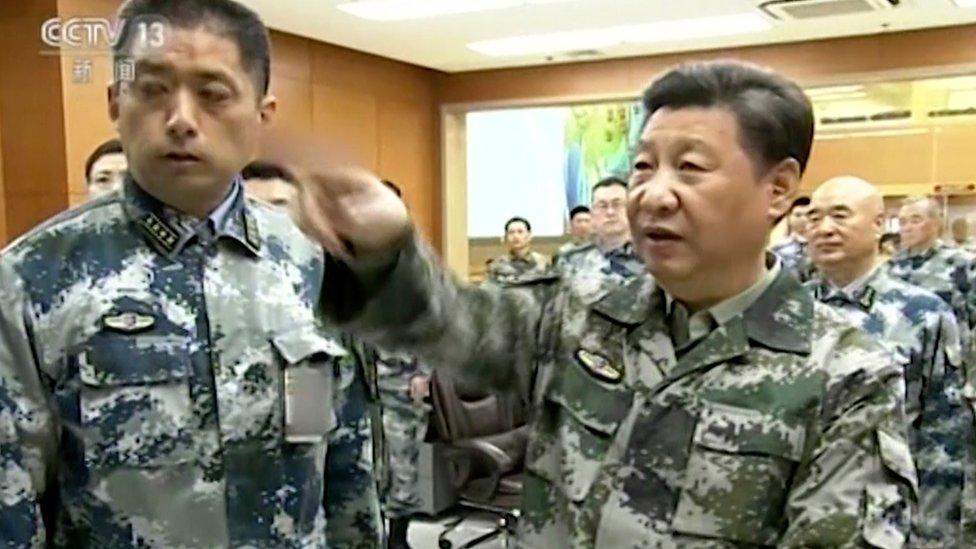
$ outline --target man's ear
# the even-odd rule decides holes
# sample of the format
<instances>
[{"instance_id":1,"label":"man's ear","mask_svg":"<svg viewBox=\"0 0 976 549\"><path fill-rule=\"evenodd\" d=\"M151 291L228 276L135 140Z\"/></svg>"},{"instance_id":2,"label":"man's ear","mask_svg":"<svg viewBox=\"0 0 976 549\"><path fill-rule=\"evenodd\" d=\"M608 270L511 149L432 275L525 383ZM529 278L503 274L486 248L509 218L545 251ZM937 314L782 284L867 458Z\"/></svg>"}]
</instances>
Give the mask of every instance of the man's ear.
<instances>
[{"instance_id":1,"label":"man's ear","mask_svg":"<svg viewBox=\"0 0 976 549\"><path fill-rule=\"evenodd\" d=\"M768 215L770 225L787 214L800 184L801 176L799 162L791 157L781 161L768 172L766 176L769 185L768 190L770 195Z\"/></svg>"}]
</instances>

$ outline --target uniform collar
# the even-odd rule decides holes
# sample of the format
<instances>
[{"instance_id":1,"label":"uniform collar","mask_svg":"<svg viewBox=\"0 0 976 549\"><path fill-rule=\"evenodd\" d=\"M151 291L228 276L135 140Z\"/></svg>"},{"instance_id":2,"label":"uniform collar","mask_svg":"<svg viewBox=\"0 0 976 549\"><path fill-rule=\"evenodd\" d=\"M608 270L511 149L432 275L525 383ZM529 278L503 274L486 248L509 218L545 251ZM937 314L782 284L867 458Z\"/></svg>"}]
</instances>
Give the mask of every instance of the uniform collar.
<instances>
[{"instance_id":1,"label":"uniform collar","mask_svg":"<svg viewBox=\"0 0 976 549\"><path fill-rule=\"evenodd\" d=\"M123 191L126 214L154 249L168 257L176 257L196 237L198 229L203 221L163 203L144 190L129 176L126 180ZM239 178L235 178L227 197L208 217L206 221L212 224L216 239L225 237L237 242L249 255L258 256L261 245L261 238L258 223L245 198Z\"/></svg>"},{"instance_id":2,"label":"uniform collar","mask_svg":"<svg viewBox=\"0 0 976 549\"><path fill-rule=\"evenodd\" d=\"M880 264L858 279L852 282L843 288L838 288L824 278L817 278L813 284L813 295L819 301L829 304L833 302L845 303L856 306L867 312L870 311L880 290L879 285L883 283L885 275Z\"/></svg>"},{"instance_id":3,"label":"uniform collar","mask_svg":"<svg viewBox=\"0 0 976 549\"><path fill-rule=\"evenodd\" d=\"M749 289L725 302L740 303L741 307L718 308L716 320L721 325L728 325L732 331L738 331L737 325L742 324L744 336L768 348L801 354L809 354L811 347L810 339L813 328L813 299L800 284L787 270L780 268L777 260L763 279ZM604 316L623 324L634 326L642 324L656 313L664 317L667 313L667 297L663 289L656 285L649 276L640 276L626 282L606 294L593 305L594 310ZM767 254L767 261L776 260ZM714 306L709 312L716 315ZM729 311L733 317L728 318Z\"/></svg>"}]
</instances>

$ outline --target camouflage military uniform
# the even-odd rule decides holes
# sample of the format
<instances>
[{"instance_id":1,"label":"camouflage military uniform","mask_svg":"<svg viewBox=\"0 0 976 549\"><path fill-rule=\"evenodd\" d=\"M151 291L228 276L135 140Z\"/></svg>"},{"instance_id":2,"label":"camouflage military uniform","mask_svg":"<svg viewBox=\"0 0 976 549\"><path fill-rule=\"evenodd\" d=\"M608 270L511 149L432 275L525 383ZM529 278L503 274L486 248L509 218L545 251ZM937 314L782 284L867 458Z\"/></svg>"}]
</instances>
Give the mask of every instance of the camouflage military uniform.
<instances>
[{"instance_id":1,"label":"camouflage military uniform","mask_svg":"<svg viewBox=\"0 0 976 549\"><path fill-rule=\"evenodd\" d=\"M889 271L891 275L935 293L952 307L957 320L965 353L964 368L966 382L964 394L970 404L970 408L976 411L976 352L973 348L976 343L973 333L976 322L976 288L973 280L976 263L969 252L938 241L933 247L923 253L913 255L904 250L890 260ZM970 448L963 500L963 515L964 545L976 547L976 448Z\"/></svg>"},{"instance_id":2,"label":"camouflage military uniform","mask_svg":"<svg viewBox=\"0 0 976 549\"><path fill-rule=\"evenodd\" d=\"M321 302L327 313L382 347L406 349L468 381L510 390L524 372L539 368L534 378L535 410L528 453L519 543L528 548L717 547L772 545L792 547L901 546L906 536L916 474L907 443L902 372L893 357L833 310L814 301L792 277L779 273L744 312L731 317L677 357L666 326L664 294L649 277L638 277L585 301L555 277L515 288L459 286L438 266L430 251L413 242L400 251L397 264L376 287L364 288L341 263L328 263L325 283L336 289ZM363 291L356 300L345 299L343 289L357 287Z\"/></svg>"},{"instance_id":3,"label":"camouflage military uniform","mask_svg":"<svg viewBox=\"0 0 976 549\"><path fill-rule=\"evenodd\" d=\"M808 243L803 240L791 235L788 239L770 248L770 251L777 255L780 259L784 268L791 272L801 281L809 280L813 275L814 268L809 258L807 249Z\"/></svg>"},{"instance_id":4,"label":"camouflage military uniform","mask_svg":"<svg viewBox=\"0 0 976 549\"><path fill-rule=\"evenodd\" d=\"M430 375L416 359L407 356L380 352L377 361L380 396L383 412L383 432L385 443L386 476L384 480L384 510L389 518L408 517L418 512L421 502L418 490L420 445L424 440L427 423L428 408L414 402L409 395L409 385L412 378L419 375Z\"/></svg>"},{"instance_id":5,"label":"camouflage military uniform","mask_svg":"<svg viewBox=\"0 0 976 549\"><path fill-rule=\"evenodd\" d=\"M382 454L382 441L381 420L376 381L376 364L372 353L360 345L350 345L361 359L341 369L336 405L337 413L337 428L330 440L327 457L328 482L325 488L325 500L327 524L327 541L332 548L369 549L384 547L385 538L384 518L381 511L379 492L380 465L378 460Z\"/></svg>"},{"instance_id":6,"label":"camouflage military uniform","mask_svg":"<svg viewBox=\"0 0 976 549\"><path fill-rule=\"evenodd\" d=\"M905 364L906 391L906 414L911 427L910 438L919 476L919 511L913 518L912 547L943 547L958 546L960 539L960 508L967 446L974 444L971 412L962 399L962 372L958 329L951 308L934 294L891 277L880 267L844 289L837 289L820 278L807 283L817 299L838 309L865 331L874 335Z\"/></svg>"},{"instance_id":7,"label":"camouflage military uniform","mask_svg":"<svg viewBox=\"0 0 976 549\"><path fill-rule=\"evenodd\" d=\"M488 267L487 280L496 283L508 283L515 282L524 277L531 277L547 271L549 267L548 259L543 255L536 252L530 252L526 257L517 257L507 254L494 258L490 263Z\"/></svg>"},{"instance_id":8,"label":"camouflage military uniform","mask_svg":"<svg viewBox=\"0 0 976 549\"><path fill-rule=\"evenodd\" d=\"M561 258L558 268L566 277L581 274L587 275L591 274L616 280L623 281L647 273L646 268L641 259L635 254L631 243L627 242L623 246L604 252L596 244L592 244L574 249Z\"/></svg>"},{"instance_id":9,"label":"camouflage military uniform","mask_svg":"<svg viewBox=\"0 0 976 549\"><path fill-rule=\"evenodd\" d=\"M559 247L554 255L553 255L551 263L553 266L557 266L567 254L579 248L583 248L589 246L590 242L576 243L571 241L565 243Z\"/></svg>"},{"instance_id":10,"label":"camouflage military uniform","mask_svg":"<svg viewBox=\"0 0 976 549\"><path fill-rule=\"evenodd\" d=\"M890 260L889 271L891 275L936 294L953 308L965 343L970 330L976 323L976 289L973 285L974 257L965 250L947 245L940 241L927 251L917 255L911 255L906 251L902 251Z\"/></svg>"},{"instance_id":11,"label":"camouflage military uniform","mask_svg":"<svg viewBox=\"0 0 976 549\"><path fill-rule=\"evenodd\" d=\"M219 215L202 223L167 208L129 181L123 190L56 217L9 247L0 258L0 536L8 546L42 546L45 540L58 547L325 547L326 513L322 501L327 447L335 421L332 405L338 371L355 359L339 336L324 330L314 311L322 292L322 249L304 237L285 214L245 201L238 182Z\"/></svg>"}]
</instances>

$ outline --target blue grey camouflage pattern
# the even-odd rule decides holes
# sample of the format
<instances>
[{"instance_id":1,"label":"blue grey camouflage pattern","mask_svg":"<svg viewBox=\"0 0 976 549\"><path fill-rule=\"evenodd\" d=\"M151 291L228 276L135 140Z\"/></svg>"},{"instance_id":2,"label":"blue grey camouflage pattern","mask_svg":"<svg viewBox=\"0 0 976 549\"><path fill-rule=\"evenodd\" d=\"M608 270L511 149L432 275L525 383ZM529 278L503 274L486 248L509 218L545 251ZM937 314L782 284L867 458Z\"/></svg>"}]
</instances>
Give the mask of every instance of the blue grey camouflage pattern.
<instances>
[{"instance_id":1,"label":"blue grey camouflage pattern","mask_svg":"<svg viewBox=\"0 0 976 549\"><path fill-rule=\"evenodd\" d=\"M349 347L354 350L358 360L344 360L340 362L340 389L337 393L337 428L330 440L327 457L328 482L325 487L325 504L327 524L327 541L332 548L369 549L385 547L385 527L380 505L377 459L382 446L380 434L381 418L376 383L376 364L372 352L360 345L349 343Z\"/></svg>"},{"instance_id":2,"label":"blue grey camouflage pattern","mask_svg":"<svg viewBox=\"0 0 976 549\"><path fill-rule=\"evenodd\" d=\"M973 280L976 275L976 260L968 251L937 241L932 248L921 254L910 254L906 251L901 251L889 261L889 274L935 293L953 308L960 331L962 344L965 351L963 365L966 379L964 395L970 404L970 408L976 413L976 352L973 348L976 343L973 332L976 327L976 287ZM976 449L971 448L966 464L967 469L963 500L962 521L966 546L976 546Z\"/></svg>"},{"instance_id":3,"label":"blue grey camouflage pattern","mask_svg":"<svg viewBox=\"0 0 976 549\"><path fill-rule=\"evenodd\" d=\"M810 260L807 248L808 244L805 240L798 239L794 235L770 248L770 250L780 258L782 266L789 271L798 279L802 282L809 280L813 276L814 266Z\"/></svg>"},{"instance_id":4,"label":"blue grey camouflage pattern","mask_svg":"<svg viewBox=\"0 0 976 549\"><path fill-rule=\"evenodd\" d=\"M326 519L323 505L326 453L335 424L333 404L339 365L351 357L340 336L323 326L315 311L322 292L323 255L320 247L301 234L286 214L245 200L239 186L223 227L199 222L162 205L129 180L125 189L55 217L7 248L0 257L0 483L0 539L9 546L124 547L325 547Z\"/></svg>"},{"instance_id":5,"label":"blue grey camouflage pattern","mask_svg":"<svg viewBox=\"0 0 976 549\"><path fill-rule=\"evenodd\" d=\"M888 270L891 275L936 294L951 306L956 316L964 344L968 343L970 330L976 325L976 289L973 282L973 277L976 272L976 257L964 250L939 241L931 248L922 254L910 254L906 251L901 251L889 261Z\"/></svg>"},{"instance_id":6,"label":"blue grey camouflage pattern","mask_svg":"<svg viewBox=\"0 0 976 549\"><path fill-rule=\"evenodd\" d=\"M429 370L423 367L415 357L379 351L377 361L380 400L383 412L383 436L385 444L385 476L383 480L383 497L384 511L389 518L405 518L420 512L421 502L419 490L419 454L426 432L429 406L415 403L409 396L409 385L412 378L419 375L430 375Z\"/></svg>"},{"instance_id":7,"label":"blue grey camouflage pattern","mask_svg":"<svg viewBox=\"0 0 976 549\"><path fill-rule=\"evenodd\" d=\"M850 294L817 277L806 284L815 298L836 308L866 332L874 335L896 355L904 365L906 384L906 414L910 427L910 439L919 479L919 508L913 519L911 546L916 547L947 547L960 545L961 502L967 446L975 444L971 413L963 398L963 376L958 328L951 307L932 293L894 278L878 267L864 282L862 286Z\"/></svg>"},{"instance_id":8,"label":"blue grey camouflage pattern","mask_svg":"<svg viewBox=\"0 0 976 549\"><path fill-rule=\"evenodd\" d=\"M524 278L531 278L544 273L549 269L549 262L547 257L537 252L529 252L526 257L514 257L509 252L491 260L488 267L486 280L493 283L505 284L519 281Z\"/></svg>"},{"instance_id":9,"label":"blue grey camouflage pattern","mask_svg":"<svg viewBox=\"0 0 976 549\"><path fill-rule=\"evenodd\" d=\"M402 349L466 381L511 391L525 372L533 372L534 411L527 460L518 546L530 548L713 547L764 546L797 547L902 547L907 536L916 482L903 407L905 389L900 366L888 352L831 308L815 302L792 277L781 273L745 314L734 317L676 359L664 317L665 295L649 277L637 277L622 285L608 283L606 293L580 296L556 275L511 288L457 284L426 248L414 241L400 249L397 263L383 279L366 288L344 264L328 259L325 283L334 289L321 303L327 315L384 349Z\"/></svg>"}]
</instances>

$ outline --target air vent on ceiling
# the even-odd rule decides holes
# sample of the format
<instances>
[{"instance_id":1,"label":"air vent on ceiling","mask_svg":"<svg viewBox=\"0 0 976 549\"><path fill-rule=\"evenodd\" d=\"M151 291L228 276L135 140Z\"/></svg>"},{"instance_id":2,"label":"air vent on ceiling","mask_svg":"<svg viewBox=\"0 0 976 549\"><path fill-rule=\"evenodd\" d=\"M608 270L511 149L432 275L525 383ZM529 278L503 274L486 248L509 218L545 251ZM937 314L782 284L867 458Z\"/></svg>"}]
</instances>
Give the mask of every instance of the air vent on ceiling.
<instances>
[{"instance_id":1,"label":"air vent on ceiling","mask_svg":"<svg viewBox=\"0 0 976 549\"><path fill-rule=\"evenodd\" d=\"M929 111L927 115L931 118L935 118L957 116L967 116L976 115L976 106L963 109L946 109Z\"/></svg>"},{"instance_id":2,"label":"air vent on ceiling","mask_svg":"<svg viewBox=\"0 0 976 549\"><path fill-rule=\"evenodd\" d=\"M902 0L774 0L760 3L760 8L774 18L782 20L804 20L825 17L865 13L894 8L900 4Z\"/></svg>"},{"instance_id":3,"label":"air vent on ceiling","mask_svg":"<svg viewBox=\"0 0 976 549\"><path fill-rule=\"evenodd\" d=\"M889 111L878 113L871 115L857 115L838 117L822 117L819 121L821 125L844 124L860 123L879 122L887 122L897 120L903 120L911 118L913 112L909 110L900 110L896 111Z\"/></svg>"}]
</instances>

